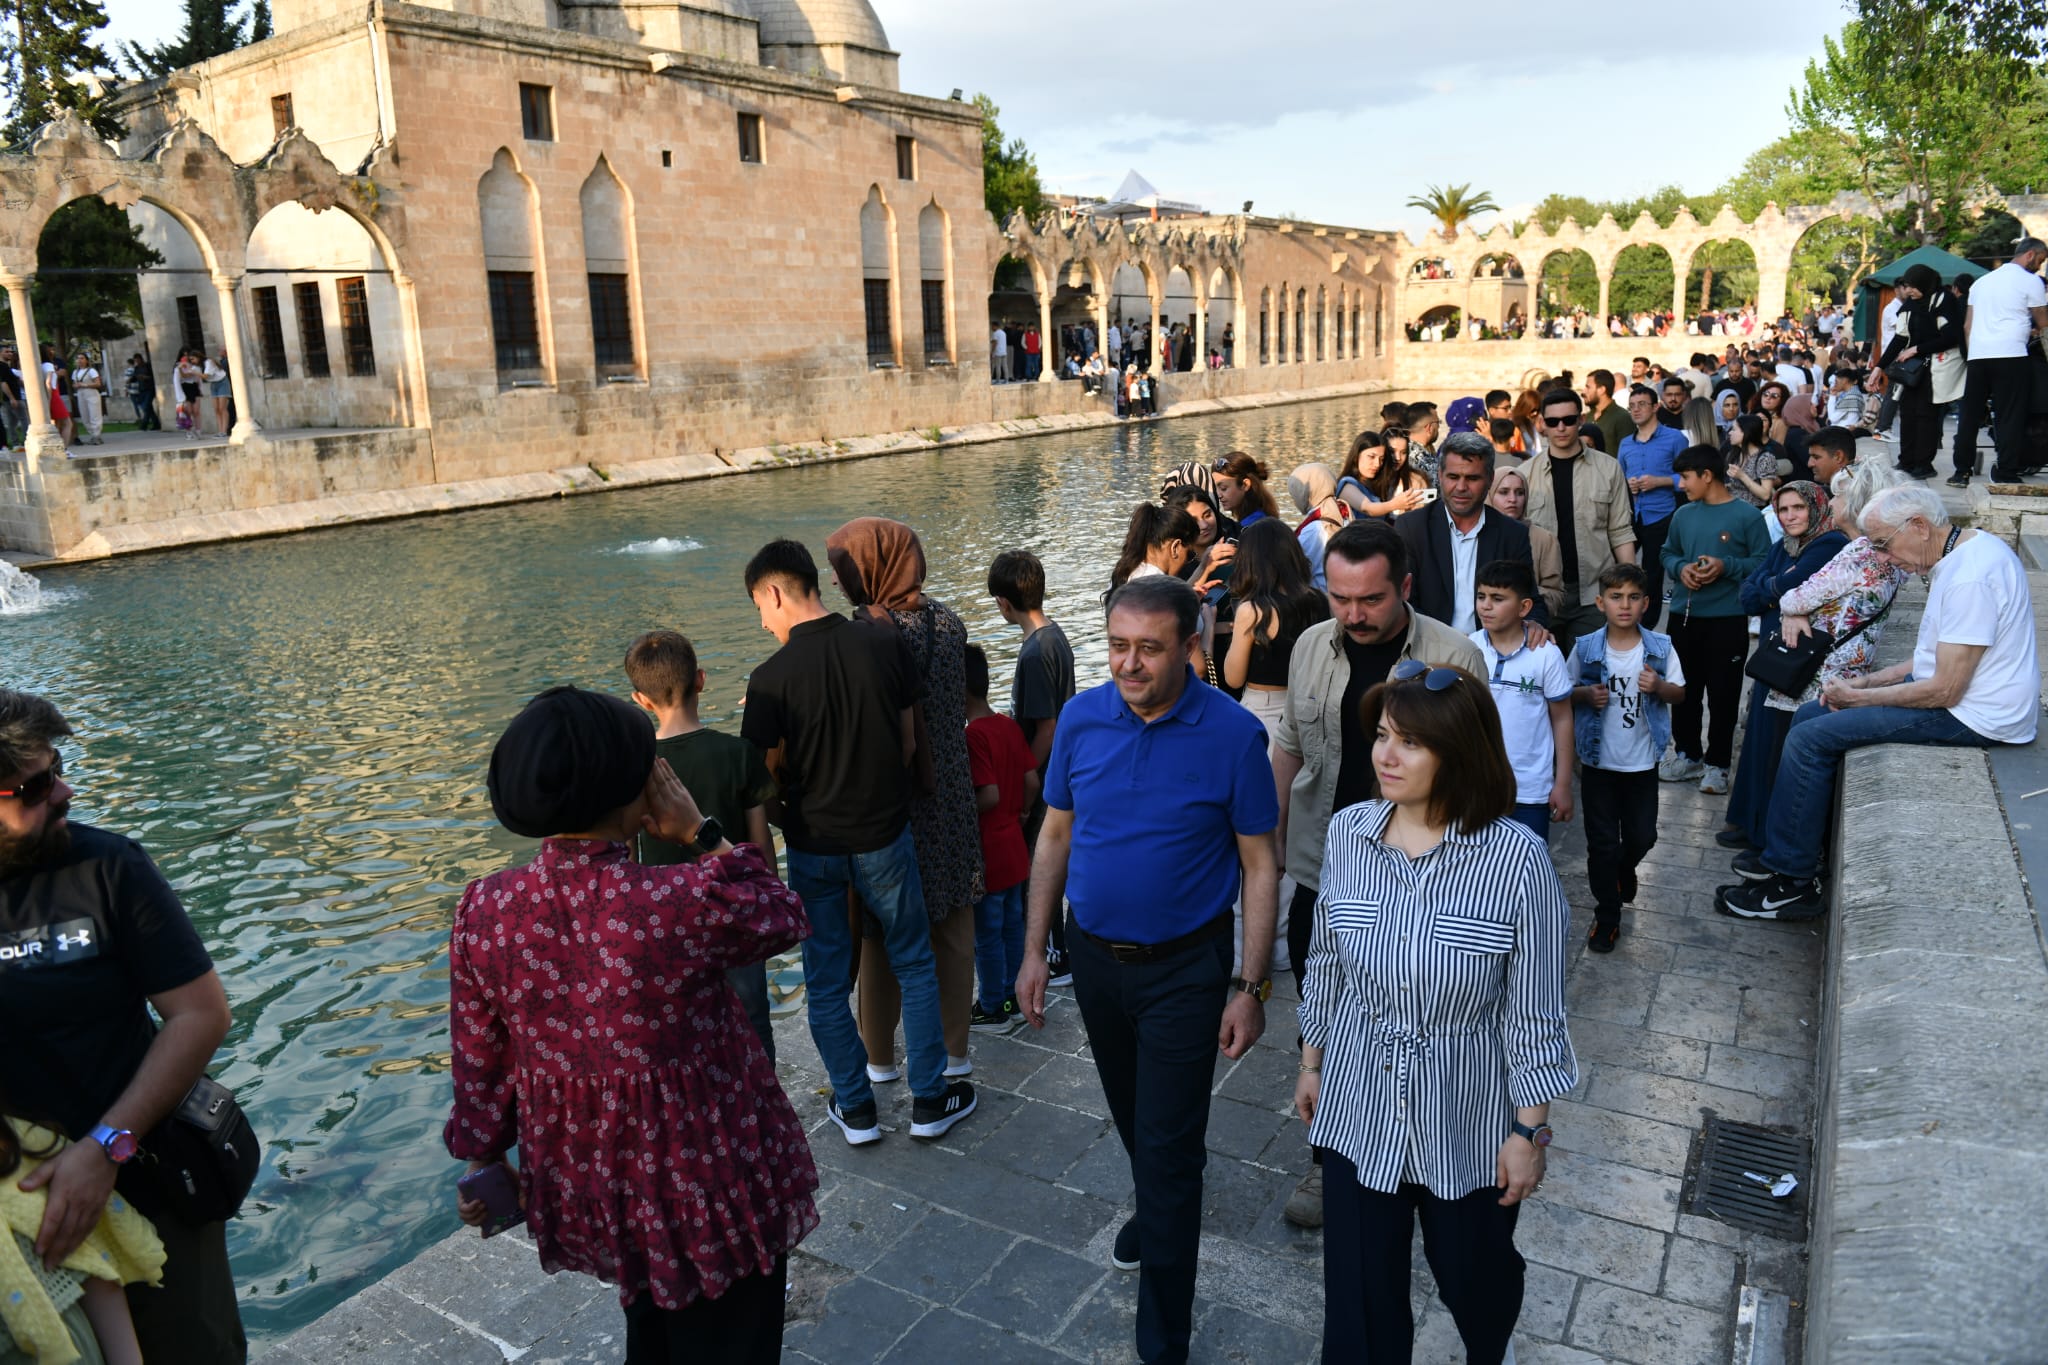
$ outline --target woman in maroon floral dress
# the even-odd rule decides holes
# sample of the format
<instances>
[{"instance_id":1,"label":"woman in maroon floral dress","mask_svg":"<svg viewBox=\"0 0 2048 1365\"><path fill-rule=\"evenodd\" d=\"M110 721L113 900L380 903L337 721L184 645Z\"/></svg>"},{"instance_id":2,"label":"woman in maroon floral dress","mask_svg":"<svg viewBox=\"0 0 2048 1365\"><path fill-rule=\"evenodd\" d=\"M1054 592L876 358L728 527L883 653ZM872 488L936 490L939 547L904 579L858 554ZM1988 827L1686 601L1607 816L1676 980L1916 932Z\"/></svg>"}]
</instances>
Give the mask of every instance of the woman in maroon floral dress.
<instances>
[{"instance_id":1,"label":"woman in maroon floral dress","mask_svg":"<svg viewBox=\"0 0 2048 1365\"><path fill-rule=\"evenodd\" d=\"M724 972L785 950L810 935L803 907L753 845L730 845L655 754L652 724L626 701L569 687L542 692L510 725L492 755L490 788L494 812L513 833L544 838L535 860L471 883L458 905L450 945L454 1107L443 1136L450 1153L481 1170L518 1146L525 1215L545 1270L577 1269L617 1284L627 1319L627 1361L770 1365L780 1359L787 1255L816 1225L816 1173L802 1127ZM702 861L650 868L631 861L631 841L643 828L672 843L703 848ZM483 1222L483 1203L460 1199L464 1222Z\"/></svg>"}]
</instances>

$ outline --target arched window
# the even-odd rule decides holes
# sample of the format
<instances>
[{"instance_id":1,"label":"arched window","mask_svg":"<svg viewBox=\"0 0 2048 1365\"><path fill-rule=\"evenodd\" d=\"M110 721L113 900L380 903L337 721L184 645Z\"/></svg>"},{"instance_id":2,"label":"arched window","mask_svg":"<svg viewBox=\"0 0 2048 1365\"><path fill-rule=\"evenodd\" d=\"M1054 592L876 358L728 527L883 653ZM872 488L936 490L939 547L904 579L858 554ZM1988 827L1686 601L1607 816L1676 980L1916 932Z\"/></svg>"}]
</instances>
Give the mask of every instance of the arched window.
<instances>
[{"instance_id":1,"label":"arched window","mask_svg":"<svg viewBox=\"0 0 2048 1365\"><path fill-rule=\"evenodd\" d=\"M601 379L637 373L632 280L632 237L631 212L624 186L602 155L579 191L596 368Z\"/></svg>"},{"instance_id":2,"label":"arched window","mask_svg":"<svg viewBox=\"0 0 2048 1365\"><path fill-rule=\"evenodd\" d=\"M878 187L872 187L860 213L860 230L867 359L872 367L889 367L897 364L893 300L893 217Z\"/></svg>"},{"instance_id":3,"label":"arched window","mask_svg":"<svg viewBox=\"0 0 2048 1365\"><path fill-rule=\"evenodd\" d=\"M540 307L542 288L540 237L532 186L518 170L508 151L502 148L494 156L492 166L479 181L478 198L498 377L504 384L547 380L544 315Z\"/></svg>"},{"instance_id":4,"label":"arched window","mask_svg":"<svg viewBox=\"0 0 2048 1365\"><path fill-rule=\"evenodd\" d=\"M1289 291L1287 285L1284 281L1279 291L1276 330L1276 363L1285 364L1288 360L1288 309Z\"/></svg>"},{"instance_id":5,"label":"arched window","mask_svg":"<svg viewBox=\"0 0 2048 1365\"><path fill-rule=\"evenodd\" d=\"M1345 286L1340 285L1337 295L1335 312L1333 316L1333 357L1341 360L1344 356L1345 320L1347 291Z\"/></svg>"},{"instance_id":6,"label":"arched window","mask_svg":"<svg viewBox=\"0 0 2048 1365\"><path fill-rule=\"evenodd\" d=\"M1326 361L1326 338L1327 292L1326 286L1319 285L1317 295L1317 311L1315 315L1315 358L1318 363Z\"/></svg>"},{"instance_id":7,"label":"arched window","mask_svg":"<svg viewBox=\"0 0 2048 1365\"><path fill-rule=\"evenodd\" d=\"M1272 313L1272 291L1270 287L1264 287L1261 292L1258 325L1258 363L1262 366L1271 364L1270 330Z\"/></svg>"},{"instance_id":8,"label":"arched window","mask_svg":"<svg viewBox=\"0 0 2048 1365\"><path fill-rule=\"evenodd\" d=\"M1358 293L1353 292L1350 310L1351 357L1355 360L1360 358L1361 350L1360 327L1361 317L1361 307Z\"/></svg>"},{"instance_id":9,"label":"arched window","mask_svg":"<svg viewBox=\"0 0 2048 1365\"><path fill-rule=\"evenodd\" d=\"M1297 363L1304 363L1306 354L1305 328L1307 295L1305 286L1297 289L1295 299L1294 325L1295 345L1294 358Z\"/></svg>"},{"instance_id":10,"label":"arched window","mask_svg":"<svg viewBox=\"0 0 2048 1365\"><path fill-rule=\"evenodd\" d=\"M952 364L954 359L950 338L947 286L949 254L947 221L944 214L934 202L926 205L919 214L920 288L924 354L926 366Z\"/></svg>"}]
</instances>

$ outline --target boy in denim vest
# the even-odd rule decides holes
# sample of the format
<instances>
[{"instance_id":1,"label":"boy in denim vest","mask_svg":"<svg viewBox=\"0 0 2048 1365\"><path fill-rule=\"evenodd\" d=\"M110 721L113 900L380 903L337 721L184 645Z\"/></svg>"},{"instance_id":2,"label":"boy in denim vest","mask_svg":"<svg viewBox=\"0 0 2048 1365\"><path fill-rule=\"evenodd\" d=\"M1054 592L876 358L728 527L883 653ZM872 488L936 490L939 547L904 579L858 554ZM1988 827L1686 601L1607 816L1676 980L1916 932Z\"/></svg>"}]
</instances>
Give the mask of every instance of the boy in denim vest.
<instances>
[{"instance_id":1,"label":"boy in denim vest","mask_svg":"<svg viewBox=\"0 0 2048 1365\"><path fill-rule=\"evenodd\" d=\"M1668 636L1639 625L1649 603L1648 580L1640 566L1617 562L1599 573L1596 604L1607 624L1575 643L1571 663L1575 740L1581 767L1581 805L1588 846L1588 874L1597 906L1587 945L1593 952L1611 953L1620 934L1620 907L1636 897L1638 864L1657 841L1658 761L1670 737L1670 705L1684 697L1684 673Z\"/></svg>"}]
</instances>

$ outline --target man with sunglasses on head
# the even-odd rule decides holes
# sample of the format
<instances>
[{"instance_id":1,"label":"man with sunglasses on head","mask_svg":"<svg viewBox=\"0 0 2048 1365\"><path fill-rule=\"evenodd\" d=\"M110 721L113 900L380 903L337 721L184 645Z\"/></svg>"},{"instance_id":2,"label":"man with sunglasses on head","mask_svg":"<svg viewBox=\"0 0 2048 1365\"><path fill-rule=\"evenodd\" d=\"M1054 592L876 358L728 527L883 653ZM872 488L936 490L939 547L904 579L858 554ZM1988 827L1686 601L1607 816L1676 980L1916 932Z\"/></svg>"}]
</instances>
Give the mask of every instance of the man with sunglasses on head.
<instances>
[{"instance_id":1,"label":"man with sunglasses on head","mask_svg":"<svg viewBox=\"0 0 2048 1365\"><path fill-rule=\"evenodd\" d=\"M1521 467L1528 486L1526 521L1550 531L1558 539L1563 565L1566 605L1549 624L1561 650L1568 654L1573 640L1606 624L1596 605L1598 576L1609 564L1637 562L1637 539L1629 487L1618 459L1585 446L1582 433L1583 404L1580 396L1569 388L1556 388L1543 395L1538 414L1546 449Z\"/></svg>"},{"instance_id":2,"label":"man with sunglasses on head","mask_svg":"<svg viewBox=\"0 0 2048 1365\"><path fill-rule=\"evenodd\" d=\"M202 1075L232 1022L223 985L175 893L140 846L123 836L68 819L71 796L56 743L73 732L57 708L43 697L0 688L0 1039L0 1097L7 1113L58 1127L72 1142L22 1183L45 1194L47 1205L33 1244L42 1263L53 1267L85 1240L116 1190L155 1225L167 1252L161 1287L129 1286L129 1304L144 1358L154 1365L239 1365L247 1355L222 1223L189 1224L170 1208L139 1145L171 1114Z\"/></svg>"}]
</instances>

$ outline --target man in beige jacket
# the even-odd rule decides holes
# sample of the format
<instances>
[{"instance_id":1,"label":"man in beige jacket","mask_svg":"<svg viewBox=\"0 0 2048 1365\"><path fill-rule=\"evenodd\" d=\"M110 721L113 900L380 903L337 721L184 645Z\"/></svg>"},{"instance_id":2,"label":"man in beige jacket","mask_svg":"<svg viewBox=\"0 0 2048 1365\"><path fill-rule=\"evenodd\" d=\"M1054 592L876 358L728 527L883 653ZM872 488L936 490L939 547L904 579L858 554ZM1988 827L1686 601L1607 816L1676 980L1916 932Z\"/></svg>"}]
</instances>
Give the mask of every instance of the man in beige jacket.
<instances>
[{"instance_id":1,"label":"man in beige jacket","mask_svg":"<svg viewBox=\"0 0 2048 1365\"><path fill-rule=\"evenodd\" d=\"M1528 486L1526 520L1549 531L1559 541L1564 573L1565 607L1549 624L1561 650L1568 654L1573 640L1605 624L1595 604L1598 576L1610 563L1636 563L1636 540L1629 489L1618 460L1585 446L1581 432L1583 404L1579 394L1561 387L1544 394L1539 413L1547 449L1521 467Z\"/></svg>"}]
</instances>

